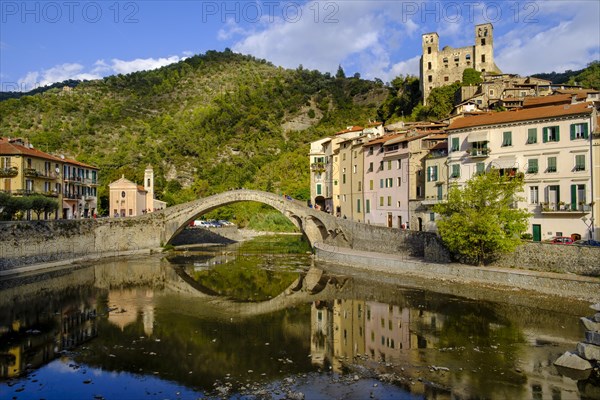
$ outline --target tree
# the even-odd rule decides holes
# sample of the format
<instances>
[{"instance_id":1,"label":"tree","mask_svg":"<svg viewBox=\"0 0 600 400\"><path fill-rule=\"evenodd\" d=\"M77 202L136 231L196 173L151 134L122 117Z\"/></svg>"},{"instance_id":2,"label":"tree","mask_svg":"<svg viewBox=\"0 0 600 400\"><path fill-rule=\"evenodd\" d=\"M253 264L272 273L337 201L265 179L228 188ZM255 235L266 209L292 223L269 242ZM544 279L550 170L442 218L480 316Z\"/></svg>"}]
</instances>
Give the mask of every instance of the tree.
<instances>
[{"instance_id":1,"label":"tree","mask_svg":"<svg viewBox=\"0 0 600 400\"><path fill-rule=\"evenodd\" d=\"M432 89L427 99L427 106L423 107L422 111L419 116L420 119L437 120L447 117L451 112L454 106L454 102L457 91L460 90L461 84L457 82L453 83L454 84L438 87Z\"/></svg>"},{"instance_id":2,"label":"tree","mask_svg":"<svg viewBox=\"0 0 600 400\"><path fill-rule=\"evenodd\" d=\"M55 211L58 209L58 205L57 201L44 196L37 195L31 197L31 205L30 209L34 211L37 216L38 221L42 213L46 212L50 213Z\"/></svg>"},{"instance_id":3,"label":"tree","mask_svg":"<svg viewBox=\"0 0 600 400\"><path fill-rule=\"evenodd\" d=\"M445 245L460 259L480 265L495 260L500 254L511 252L521 243L520 236L527 228L529 218L531 214L525 210L517 209L514 205L519 199L517 194L523 190L523 180L521 176L514 177L502 176L496 168L486 173L478 175L469 180L463 188L456 186L450 189L447 202L438 204L434 208L434 212L438 213L441 217L437 224L440 236Z\"/></svg>"},{"instance_id":4,"label":"tree","mask_svg":"<svg viewBox=\"0 0 600 400\"><path fill-rule=\"evenodd\" d=\"M482 82L481 74L482 73L472 68L467 68L463 71L462 82L463 86L477 85Z\"/></svg>"},{"instance_id":5,"label":"tree","mask_svg":"<svg viewBox=\"0 0 600 400\"><path fill-rule=\"evenodd\" d=\"M345 78L346 76L344 71L341 65L339 65L336 74L336 78L341 79Z\"/></svg>"}]
</instances>

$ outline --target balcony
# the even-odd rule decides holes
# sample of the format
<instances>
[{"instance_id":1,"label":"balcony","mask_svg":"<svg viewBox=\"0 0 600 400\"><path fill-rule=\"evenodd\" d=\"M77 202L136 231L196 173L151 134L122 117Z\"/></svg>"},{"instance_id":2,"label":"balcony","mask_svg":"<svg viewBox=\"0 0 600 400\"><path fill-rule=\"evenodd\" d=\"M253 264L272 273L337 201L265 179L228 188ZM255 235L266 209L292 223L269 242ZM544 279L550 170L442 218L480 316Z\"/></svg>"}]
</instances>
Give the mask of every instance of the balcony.
<instances>
[{"instance_id":1,"label":"balcony","mask_svg":"<svg viewBox=\"0 0 600 400\"><path fill-rule=\"evenodd\" d=\"M472 148L467 151L467 156L473 158L486 158L490 156L491 150L487 148Z\"/></svg>"},{"instance_id":2,"label":"balcony","mask_svg":"<svg viewBox=\"0 0 600 400\"><path fill-rule=\"evenodd\" d=\"M73 193L64 193L63 196L64 199L73 200L79 200L83 197L79 194Z\"/></svg>"},{"instance_id":3,"label":"balcony","mask_svg":"<svg viewBox=\"0 0 600 400\"><path fill-rule=\"evenodd\" d=\"M583 214L591 212L592 206L589 204L578 204L574 207L570 204L566 204L563 202L557 203L541 203L537 205L534 211L539 212L543 214Z\"/></svg>"},{"instance_id":4,"label":"balcony","mask_svg":"<svg viewBox=\"0 0 600 400\"><path fill-rule=\"evenodd\" d=\"M27 177L38 178L49 180L53 180L57 179L57 174L53 172L49 171L37 171L36 169L32 168L26 168L23 170L23 174Z\"/></svg>"},{"instance_id":5,"label":"balcony","mask_svg":"<svg viewBox=\"0 0 600 400\"><path fill-rule=\"evenodd\" d=\"M317 162L316 163L312 163L310 167L312 172L324 172L326 169L327 163Z\"/></svg>"},{"instance_id":6,"label":"balcony","mask_svg":"<svg viewBox=\"0 0 600 400\"><path fill-rule=\"evenodd\" d=\"M18 168L16 167L8 167L0 169L0 177L4 178L8 178L17 176L18 174Z\"/></svg>"}]
</instances>

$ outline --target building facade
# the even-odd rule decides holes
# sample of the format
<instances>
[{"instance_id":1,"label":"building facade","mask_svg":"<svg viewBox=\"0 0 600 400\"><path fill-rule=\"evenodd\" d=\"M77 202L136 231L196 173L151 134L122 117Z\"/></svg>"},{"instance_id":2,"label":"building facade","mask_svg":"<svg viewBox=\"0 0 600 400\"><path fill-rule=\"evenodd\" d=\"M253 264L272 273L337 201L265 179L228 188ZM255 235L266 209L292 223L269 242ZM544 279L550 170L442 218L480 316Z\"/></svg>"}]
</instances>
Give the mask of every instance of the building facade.
<instances>
[{"instance_id":1,"label":"building facade","mask_svg":"<svg viewBox=\"0 0 600 400\"><path fill-rule=\"evenodd\" d=\"M144 182L144 186L139 185L125 178L124 175L119 179L109 184L109 208L111 217L127 217L138 216L166 208L166 203L162 201L154 199L154 176L152 167L148 166L145 170Z\"/></svg>"},{"instance_id":2,"label":"building facade","mask_svg":"<svg viewBox=\"0 0 600 400\"><path fill-rule=\"evenodd\" d=\"M597 111L591 102L583 102L574 104L531 108L480 115L457 119L448 127L448 164L449 184L462 185L475 174L488 171L492 168L498 169L502 175L514 176L523 174L526 191L522 194L523 200L516 205L532 213L529 231L536 242L557 236L570 236L576 238L598 237L594 197L597 190L593 186L593 170L598 168L598 161L593 158L592 133L597 127Z\"/></svg>"},{"instance_id":3,"label":"building facade","mask_svg":"<svg viewBox=\"0 0 600 400\"><path fill-rule=\"evenodd\" d=\"M41 195L55 199L59 205L62 201L62 178L61 173L63 162L60 158L51 155L34 148L33 146L21 139L0 138L0 190L14 196L24 196ZM56 211L39 216L44 219L60 219L60 212ZM34 213L30 212L22 218L30 219L37 218Z\"/></svg>"},{"instance_id":4,"label":"building facade","mask_svg":"<svg viewBox=\"0 0 600 400\"><path fill-rule=\"evenodd\" d=\"M98 178L98 168L74 160L61 157L63 161L63 185L62 218L66 219L79 218L88 218L96 215L98 204L97 196Z\"/></svg>"},{"instance_id":5,"label":"building facade","mask_svg":"<svg viewBox=\"0 0 600 400\"><path fill-rule=\"evenodd\" d=\"M453 83L462 80L464 69L471 68L481 72L500 72L494 61L493 42L493 26L489 23L475 25L475 45L458 48L453 48L449 46L439 49L439 35L435 32L422 34L422 56L420 62L420 81L423 98L423 104L426 105L427 99L432 89Z\"/></svg>"}]
</instances>

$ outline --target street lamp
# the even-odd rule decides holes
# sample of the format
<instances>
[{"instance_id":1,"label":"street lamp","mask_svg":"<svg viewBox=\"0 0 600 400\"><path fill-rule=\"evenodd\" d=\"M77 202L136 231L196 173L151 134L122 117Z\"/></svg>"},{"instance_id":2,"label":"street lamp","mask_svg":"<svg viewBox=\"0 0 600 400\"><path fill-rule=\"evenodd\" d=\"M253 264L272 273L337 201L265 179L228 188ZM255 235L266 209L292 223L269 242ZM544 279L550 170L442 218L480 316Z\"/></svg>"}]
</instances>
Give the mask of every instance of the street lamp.
<instances>
[{"instance_id":1,"label":"street lamp","mask_svg":"<svg viewBox=\"0 0 600 400\"><path fill-rule=\"evenodd\" d=\"M581 219L587 227L588 229L589 240L592 240L593 238L593 234L594 218L592 217L589 218L585 216L584 215Z\"/></svg>"}]
</instances>

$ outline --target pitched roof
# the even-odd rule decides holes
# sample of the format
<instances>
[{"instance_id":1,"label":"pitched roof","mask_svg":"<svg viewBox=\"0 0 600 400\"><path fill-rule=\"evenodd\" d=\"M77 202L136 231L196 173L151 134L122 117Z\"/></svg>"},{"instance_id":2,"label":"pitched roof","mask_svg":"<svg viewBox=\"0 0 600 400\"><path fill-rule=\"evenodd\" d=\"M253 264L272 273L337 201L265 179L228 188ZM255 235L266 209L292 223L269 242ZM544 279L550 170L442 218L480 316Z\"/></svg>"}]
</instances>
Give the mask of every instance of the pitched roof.
<instances>
[{"instance_id":1,"label":"pitched roof","mask_svg":"<svg viewBox=\"0 0 600 400\"><path fill-rule=\"evenodd\" d=\"M487 113L480 115L458 118L451 123L447 130L454 130L480 126L496 125L501 124L522 121L534 120L572 115L584 114L588 114L592 113L591 103L579 103L574 104L518 109L501 112Z\"/></svg>"},{"instance_id":2,"label":"pitched roof","mask_svg":"<svg viewBox=\"0 0 600 400\"><path fill-rule=\"evenodd\" d=\"M53 161L59 162L63 162L63 160L59 158L32 147L25 146L19 143L12 141L6 138L2 138L0 141L0 154L5 155L21 155L40 158Z\"/></svg>"},{"instance_id":3,"label":"pitched roof","mask_svg":"<svg viewBox=\"0 0 600 400\"><path fill-rule=\"evenodd\" d=\"M95 169L97 170L100 168L86 164L72 159L64 158L62 161L69 164L72 164L87 168L91 169Z\"/></svg>"},{"instance_id":4,"label":"pitched roof","mask_svg":"<svg viewBox=\"0 0 600 400\"><path fill-rule=\"evenodd\" d=\"M335 133L335 135L340 135L346 133L352 132L356 132L364 130L364 128L360 126L351 126L346 129Z\"/></svg>"},{"instance_id":5,"label":"pitched roof","mask_svg":"<svg viewBox=\"0 0 600 400\"><path fill-rule=\"evenodd\" d=\"M364 144L363 147L365 147L370 146L376 144L384 143L389 140L400 136L405 135L405 133L397 134L395 134L391 133L393 134L388 134L374 139Z\"/></svg>"},{"instance_id":6,"label":"pitched roof","mask_svg":"<svg viewBox=\"0 0 600 400\"><path fill-rule=\"evenodd\" d=\"M571 103L572 98L573 94L557 94L559 95L554 95L531 97L527 97L524 99L523 106L524 108L531 107L546 106L558 104L567 104Z\"/></svg>"}]
</instances>

